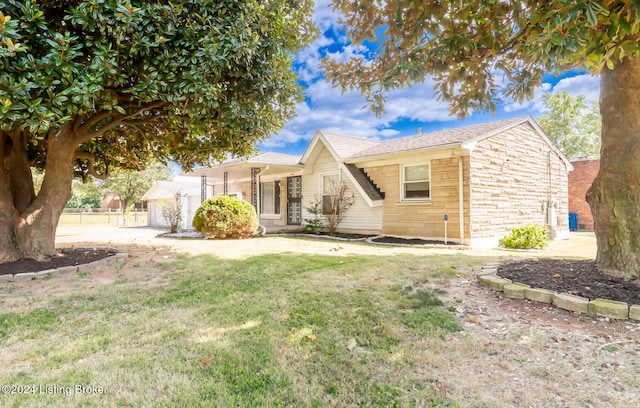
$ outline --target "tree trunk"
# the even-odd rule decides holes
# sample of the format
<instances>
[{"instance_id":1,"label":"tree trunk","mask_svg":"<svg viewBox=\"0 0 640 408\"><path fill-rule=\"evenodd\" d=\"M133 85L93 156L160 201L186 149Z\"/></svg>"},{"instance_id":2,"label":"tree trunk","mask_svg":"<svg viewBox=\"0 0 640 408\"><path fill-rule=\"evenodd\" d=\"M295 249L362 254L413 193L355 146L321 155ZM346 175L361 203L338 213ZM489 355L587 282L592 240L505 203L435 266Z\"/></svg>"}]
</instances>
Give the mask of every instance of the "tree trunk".
<instances>
[{"instance_id":1,"label":"tree trunk","mask_svg":"<svg viewBox=\"0 0 640 408\"><path fill-rule=\"evenodd\" d=\"M15 136L0 130L0 161L1 165L0 170L0 262L4 262L14 260L19 257L14 236L14 221L18 215L14 206L11 180L10 175L11 159L14 153L14 140Z\"/></svg>"},{"instance_id":2,"label":"tree trunk","mask_svg":"<svg viewBox=\"0 0 640 408\"><path fill-rule=\"evenodd\" d=\"M37 197L34 192L31 172L26 151L27 140L20 131L2 132L0 154L3 165L0 174L0 263L23 258L31 258L41 260L56 255L55 242L55 234L59 219L65 205L71 195L71 183L73 175L73 156L75 148L71 126L66 124L58 134L49 138L47 142L47 157L44 180Z\"/></svg>"},{"instance_id":3,"label":"tree trunk","mask_svg":"<svg viewBox=\"0 0 640 408\"><path fill-rule=\"evenodd\" d=\"M622 59L613 70L604 69L601 74L600 108L602 119L602 140L600 166L599 172L587 194L587 199L594 217L594 225L597 241L597 262L600 268L608 272L629 277L640 276L640 57Z\"/></svg>"}]
</instances>

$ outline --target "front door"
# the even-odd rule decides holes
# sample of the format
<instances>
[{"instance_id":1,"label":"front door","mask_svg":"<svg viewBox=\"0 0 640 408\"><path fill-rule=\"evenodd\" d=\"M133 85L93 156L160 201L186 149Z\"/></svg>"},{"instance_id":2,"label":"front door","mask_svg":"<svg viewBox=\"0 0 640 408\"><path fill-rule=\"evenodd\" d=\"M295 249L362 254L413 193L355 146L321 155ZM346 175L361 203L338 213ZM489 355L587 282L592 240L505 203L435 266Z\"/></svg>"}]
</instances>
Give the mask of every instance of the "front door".
<instances>
[{"instance_id":1,"label":"front door","mask_svg":"<svg viewBox=\"0 0 640 408\"><path fill-rule=\"evenodd\" d=\"M287 177L287 225L302 225L302 195L301 176L294 176L292 177Z\"/></svg>"}]
</instances>

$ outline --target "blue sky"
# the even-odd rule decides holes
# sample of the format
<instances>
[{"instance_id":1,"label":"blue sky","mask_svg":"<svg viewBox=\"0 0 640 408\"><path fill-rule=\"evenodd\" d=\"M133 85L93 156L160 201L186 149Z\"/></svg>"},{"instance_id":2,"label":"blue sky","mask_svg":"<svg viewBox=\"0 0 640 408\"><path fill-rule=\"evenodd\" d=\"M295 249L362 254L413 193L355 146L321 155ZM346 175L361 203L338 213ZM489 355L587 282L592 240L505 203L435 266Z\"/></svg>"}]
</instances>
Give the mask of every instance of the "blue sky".
<instances>
[{"instance_id":1,"label":"blue sky","mask_svg":"<svg viewBox=\"0 0 640 408\"><path fill-rule=\"evenodd\" d=\"M423 133L523 115L531 115L535 118L543 112L542 95L549 92L566 91L574 95L583 94L588 101L597 100L599 93L599 78L573 72L556 77L550 74L546 76L542 87L536 90L535 98L522 104L511 101L500 102L496 116L486 113L475 113L463 120L450 116L447 104L436 100L433 89L434 82L428 77L423 83L388 94L385 114L378 118L366 108L364 100L357 91L341 94L340 89L334 88L326 81L320 66L321 59L329 52L336 60L345 60L354 55L365 55L365 49L349 45L340 29L337 15L331 11L331 0L316 0L314 19L322 34L308 47L296 55L294 68L302 84L306 84L305 101L297 106L296 115L282 130L257 146L261 152L270 151L301 155L318 129L347 135L381 140L414 135L418 127L422 128Z\"/></svg>"}]
</instances>

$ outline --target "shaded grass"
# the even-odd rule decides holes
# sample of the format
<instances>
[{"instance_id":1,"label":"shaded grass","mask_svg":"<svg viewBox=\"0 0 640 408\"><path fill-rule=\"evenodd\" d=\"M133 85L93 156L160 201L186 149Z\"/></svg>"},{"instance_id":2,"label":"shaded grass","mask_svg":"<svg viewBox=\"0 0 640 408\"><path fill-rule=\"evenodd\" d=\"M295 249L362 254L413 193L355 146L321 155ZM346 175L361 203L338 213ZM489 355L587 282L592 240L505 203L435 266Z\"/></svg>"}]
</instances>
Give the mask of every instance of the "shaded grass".
<instances>
[{"instance_id":1,"label":"shaded grass","mask_svg":"<svg viewBox=\"0 0 640 408\"><path fill-rule=\"evenodd\" d=\"M402 358L416 337L444 338L460 327L441 299L442 292L431 288L483 259L459 255L385 256L327 256L287 253L252 257L245 260L223 260L210 256L181 256L174 262L156 265L157 273L167 277L165 284L155 287L137 285L133 275L109 285L80 290L76 293L39 301L46 306L25 312L0 314L0 344L6 352L0 357L0 373L8 384L34 383L72 387L78 384L106 387L106 394L63 395L39 394L0 396L1 406L89 405L94 406L405 406L456 406L434 389L432 381L413 374L411 358ZM133 273L134 266L120 265L121 274Z\"/></svg>"}]
</instances>

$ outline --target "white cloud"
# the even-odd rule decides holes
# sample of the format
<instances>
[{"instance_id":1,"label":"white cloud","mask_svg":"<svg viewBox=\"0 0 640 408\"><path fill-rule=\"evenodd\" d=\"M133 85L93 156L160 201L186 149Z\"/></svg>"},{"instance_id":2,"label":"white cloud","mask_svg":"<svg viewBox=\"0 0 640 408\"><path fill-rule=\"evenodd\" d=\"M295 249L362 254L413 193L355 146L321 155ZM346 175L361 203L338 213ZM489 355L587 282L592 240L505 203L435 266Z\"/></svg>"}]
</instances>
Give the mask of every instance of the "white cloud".
<instances>
[{"instance_id":1,"label":"white cloud","mask_svg":"<svg viewBox=\"0 0 640 408\"><path fill-rule=\"evenodd\" d=\"M399 90L389 94L385 106L386 112L379 118L370 112L363 97L356 90L341 94L340 90L331 86L327 81L322 80L311 84L307 90L307 101L298 105L295 117L279 133L262 143L262 148L284 147L288 144L311 139L318 129L347 135L375 139L384 139L397 136L401 133L393 126L399 122L406 119L422 122L447 121L452 119L448 113L448 104L437 101L434 95L432 81Z\"/></svg>"},{"instance_id":2,"label":"white cloud","mask_svg":"<svg viewBox=\"0 0 640 408\"><path fill-rule=\"evenodd\" d=\"M339 26L338 21L339 15L332 11L332 0L315 0L314 14L313 19L318 28L323 32L330 30L337 30Z\"/></svg>"},{"instance_id":3,"label":"white cloud","mask_svg":"<svg viewBox=\"0 0 640 408\"><path fill-rule=\"evenodd\" d=\"M397 90L387 96L385 107L386 112L384 116L390 123L402 118L425 122L444 121L451 120L449 112L449 106L447 102L438 101L433 88L435 83L431 78L427 78L424 83L418 84L399 90Z\"/></svg>"},{"instance_id":4,"label":"white cloud","mask_svg":"<svg viewBox=\"0 0 640 408\"><path fill-rule=\"evenodd\" d=\"M553 91L554 92L566 91L573 96L584 95L588 103L599 99L600 89L600 77L584 74L569 78L565 78L561 80L554 86Z\"/></svg>"},{"instance_id":5,"label":"white cloud","mask_svg":"<svg viewBox=\"0 0 640 408\"><path fill-rule=\"evenodd\" d=\"M543 83L540 87L537 87L534 91L534 96L532 99L519 102L512 100L509 102L507 102L503 108L505 112L526 111L523 113L529 114L535 111L538 112L543 109L542 96L543 95L551 90L551 84L547 83Z\"/></svg>"},{"instance_id":6,"label":"white cloud","mask_svg":"<svg viewBox=\"0 0 640 408\"><path fill-rule=\"evenodd\" d=\"M600 83L598 77L586 74L583 74L561 79L554 85L548 82L543 84L535 90L534 98L520 103L513 101L506 104L503 108L505 112L512 112L524 110L528 113L536 114L544 112L545 108L542 100L542 96L547 93L555 93L565 91L573 96L584 95L587 102L590 103L593 101L598 100L600 91Z\"/></svg>"}]
</instances>

